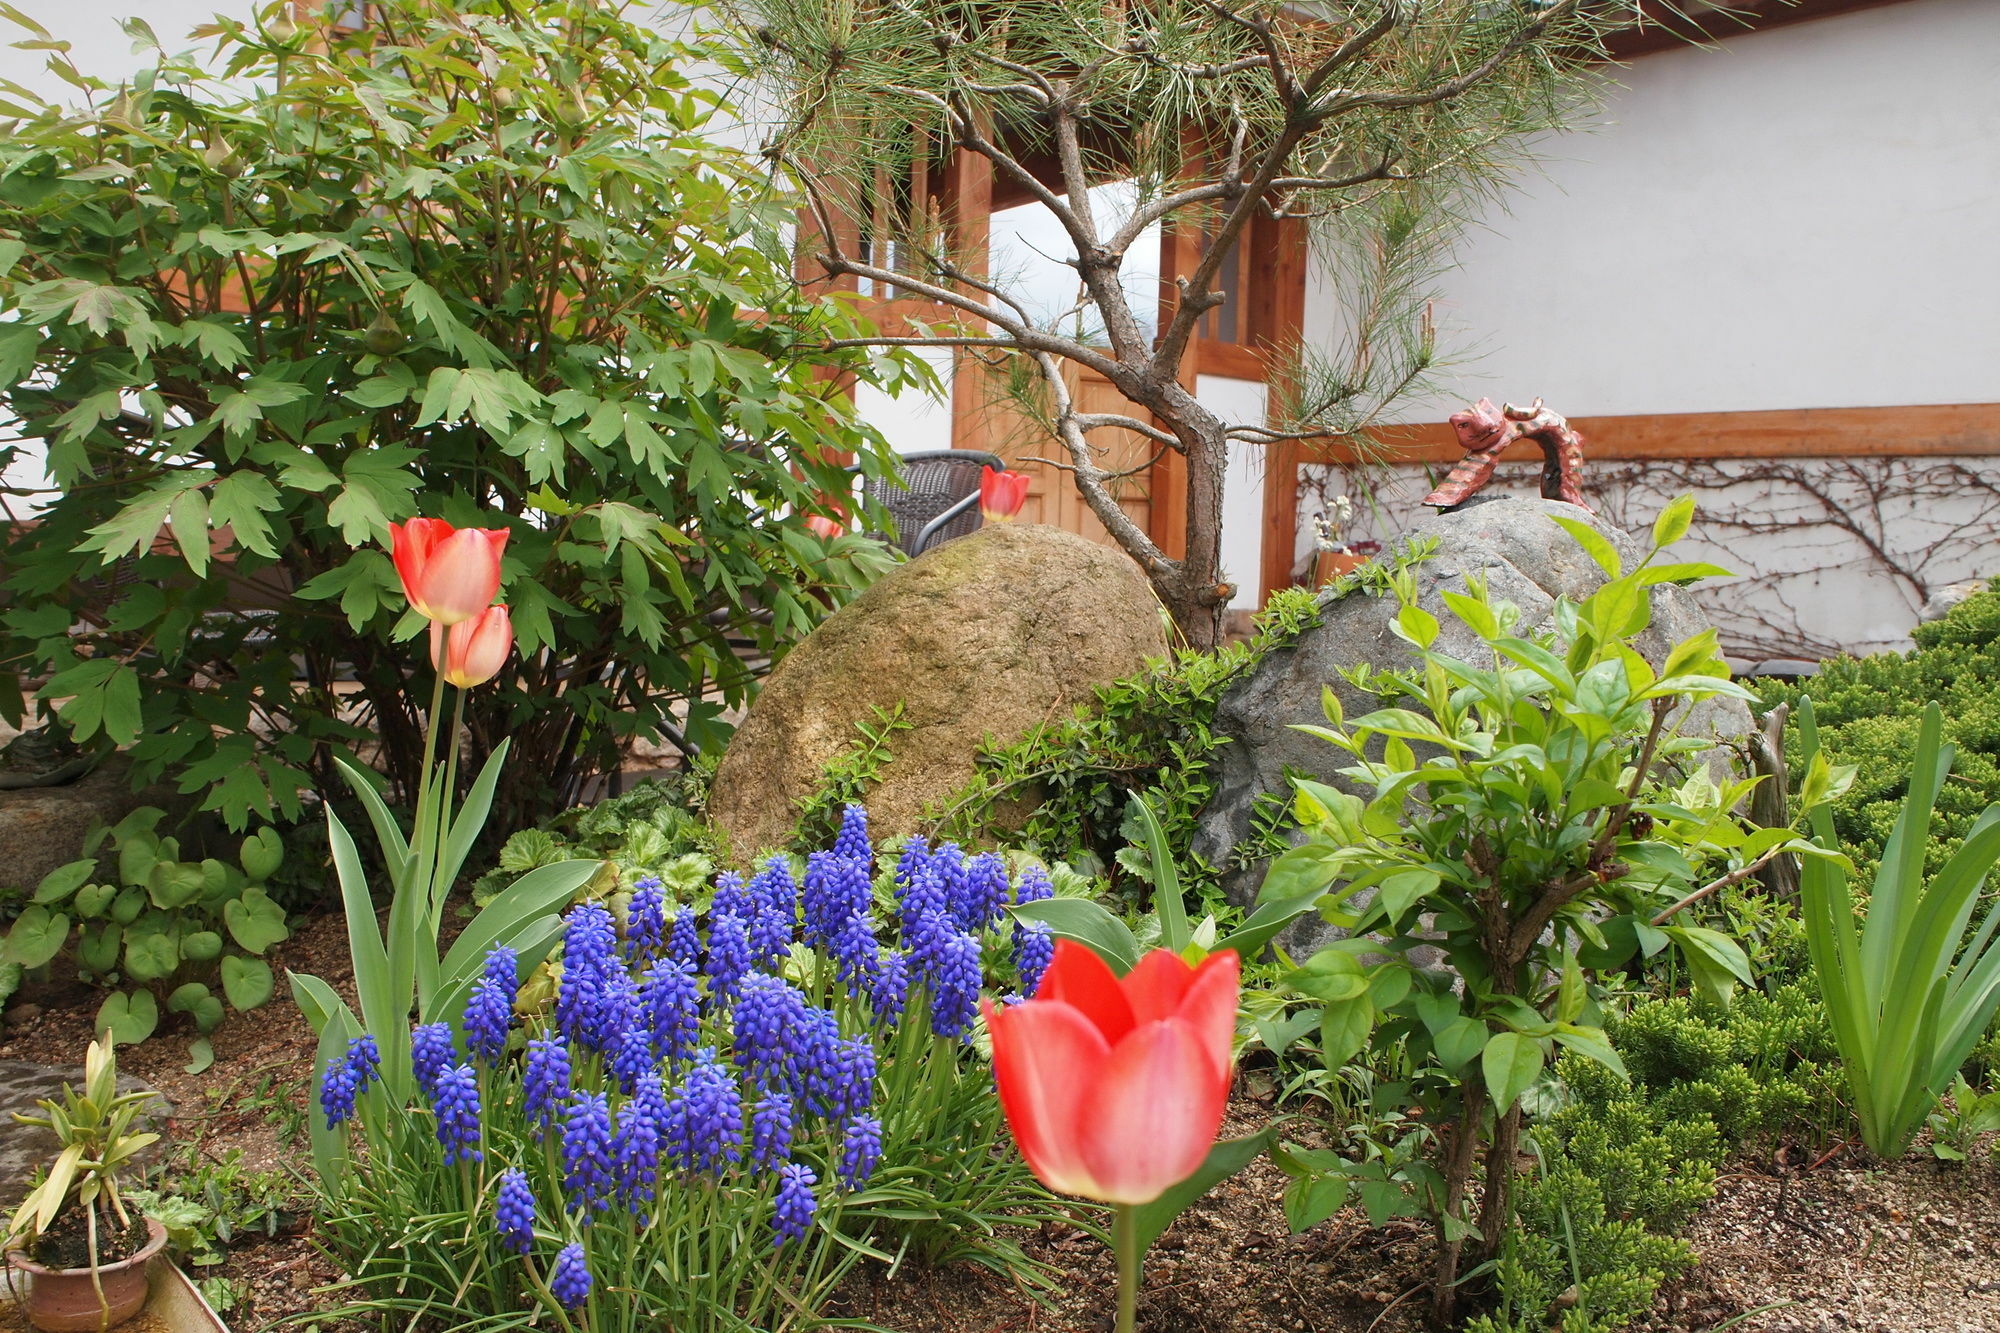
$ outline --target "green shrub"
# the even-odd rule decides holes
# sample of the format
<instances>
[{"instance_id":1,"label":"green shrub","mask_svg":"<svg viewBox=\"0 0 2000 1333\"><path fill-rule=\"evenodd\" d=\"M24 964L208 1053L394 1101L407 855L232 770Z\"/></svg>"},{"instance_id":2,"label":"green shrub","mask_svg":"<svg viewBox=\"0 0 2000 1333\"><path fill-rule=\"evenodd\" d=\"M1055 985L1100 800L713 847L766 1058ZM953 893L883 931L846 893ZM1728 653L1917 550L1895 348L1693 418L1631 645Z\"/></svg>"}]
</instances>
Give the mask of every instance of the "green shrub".
<instances>
[{"instance_id":1,"label":"green shrub","mask_svg":"<svg viewBox=\"0 0 2000 1333\"><path fill-rule=\"evenodd\" d=\"M1087 871L1116 866L1143 882L1147 874L1141 857L1120 855L1140 834L1130 821L1131 795L1142 795L1158 817L1190 897L1210 897L1219 870L1191 851L1198 818L1214 789L1209 761L1225 740L1212 732L1217 707L1226 691L1272 648L1289 643L1319 622L1319 596L1384 595L1392 572L1427 556L1432 548L1420 546L1348 574L1325 590L1287 589L1274 593L1258 616L1252 638L1208 652L1181 650L1134 675L1097 689L1094 703L979 757L979 778L939 806L936 826L941 835L969 841L996 827L1013 828L1006 840ZM1274 834L1269 846L1244 851L1269 856L1290 843ZM1008 816L1020 803L1032 806L1024 821Z\"/></svg>"},{"instance_id":2,"label":"green shrub","mask_svg":"<svg viewBox=\"0 0 2000 1333\"><path fill-rule=\"evenodd\" d=\"M1500 1308L1467 1324L1467 1333L1539 1333L1554 1326L1571 1333L1617 1329L1650 1309L1659 1285L1693 1265L1693 1250L1674 1236L1710 1196L1724 1150L1723 1137L1706 1117L1671 1113L1606 1080L1601 1066L1569 1055L1558 1064L1558 1075L1609 1096L1580 1099L1536 1127L1534 1138L1543 1158L1539 1171L1519 1184L1517 1220L1504 1241L1495 1271Z\"/></svg>"},{"instance_id":3,"label":"green shrub","mask_svg":"<svg viewBox=\"0 0 2000 1333\"><path fill-rule=\"evenodd\" d=\"M87 78L85 109L32 108L0 142L0 403L23 437L43 439L57 491L37 524L9 527L0 548L0 715L19 722L28 689L87 745L129 747L138 784L172 776L232 822L297 814L304 789L335 789L331 749L366 741L405 801L420 778L423 730L408 682L430 670L383 543L389 523L421 514L509 529L503 584L521 651L467 705L473 764L508 736L514 753L495 802L501 827L527 826L613 767L625 744L672 721L709 749L754 685L730 639L774 655L888 563L880 542L810 536L802 520L849 486L848 456L873 473L892 466L880 437L854 419L844 376L892 389L928 374L897 353L824 350L858 326L841 302L797 285L781 232L795 217L760 161L710 134L717 101L679 72L702 55L612 7L557 0L402 0L348 39L268 4L259 20L217 19L211 58L162 54L118 87Z\"/></svg>"},{"instance_id":4,"label":"green shrub","mask_svg":"<svg viewBox=\"0 0 2000 1333\"><path fill-rule=\"evenodd\" d=\"M1796 703L1803 695L1812 698L1824 751L1834 763L1856 766L1855 782L1831 807L1842 849L1856 864L1855 882L1867 885L1908 790L1909 756L1914 753L1923 707L1936 700L1944 716L1943 741L1958 747L1953 776L1938 795L1925 869L1933 874L1985 806L2000 797L2000 590L1969 597L1942 620L1915 628L1913 652L1828 660L1815 677L1795 683L1764 682L1760 688L1766 704ZM1795 724L1787 729L1787 750L1798 782L1800 745Z\"/></svg>"},{"instance_id":5,"label":"green shrub","mask_svg":"<svg viewBox=\"0 0 2000 1333\"><path fill-rule=\"evenodd\" d=\"M717 839L700 814L705 800L706 775L698 769L642 780L622 795L561 812L537 826L515 832L500 848L494 867L474 882L471 894L476 905L484 905L521 874L565 860L596 859L612 863L602 885L585 886L599 897L616 885L628 885L646 874L658 875L680 897L696 896L715 868Z\"/></svg>"},{"instance_id":6,"label":"green shrub","mask_svg":"<svg viewBox=\"0 0 2000 1333\"><path fill-rule=\"evenodd\" d=\"M206 1036L224 1016L224 999L238 1011L257 1008L271 997L276 979L261 954L290 936L285 912L264 887L284 860L284 843L268 826L243 839L235 864L213 857L183 861L179 839L155 832L166 812L143 806L112 827L99 829L84 844L85 856L48 874L8 930L4 959L25 969L45 966L71 944L81 977L113 992L101 1004L93 1027L122 1043L137 1043L152 1035L164 1012L189 1014L199 1034L191 1053L199 1067L213 1059ZM107 841L116 869L108 882L100 881L98 851Z\"/></svg>"}]
</instances>

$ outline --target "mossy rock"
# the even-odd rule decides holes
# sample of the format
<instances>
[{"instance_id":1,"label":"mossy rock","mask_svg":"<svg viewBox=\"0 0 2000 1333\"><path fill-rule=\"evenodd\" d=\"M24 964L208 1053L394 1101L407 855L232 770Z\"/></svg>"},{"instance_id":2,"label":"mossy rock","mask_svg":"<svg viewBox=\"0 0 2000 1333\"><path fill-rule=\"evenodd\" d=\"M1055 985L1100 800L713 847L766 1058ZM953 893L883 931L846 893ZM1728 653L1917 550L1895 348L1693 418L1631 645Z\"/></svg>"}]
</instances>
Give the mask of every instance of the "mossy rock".
<instances>
[{"instance_id":1,"label":"mossy rock","mask_svg":"<svg viewBox=\"0 0 2000 1333\"><path fill-rule=\"evenodd\" d=\"M890 573L819 626L773 671L718 767L707 810L739 859L787 844L805 802L819 789L825 767L848 753L879 711L900 707L908 727L889 738L890 759L865 799L876 839L916 832L925 807L967 785L981 747L1004 743L1093 699L1093 688L1131 674L1168 649L1161 606L1136 564L1119 551L1050 526L1002 524L943 545Z\"/></svg>"}]
</instances>

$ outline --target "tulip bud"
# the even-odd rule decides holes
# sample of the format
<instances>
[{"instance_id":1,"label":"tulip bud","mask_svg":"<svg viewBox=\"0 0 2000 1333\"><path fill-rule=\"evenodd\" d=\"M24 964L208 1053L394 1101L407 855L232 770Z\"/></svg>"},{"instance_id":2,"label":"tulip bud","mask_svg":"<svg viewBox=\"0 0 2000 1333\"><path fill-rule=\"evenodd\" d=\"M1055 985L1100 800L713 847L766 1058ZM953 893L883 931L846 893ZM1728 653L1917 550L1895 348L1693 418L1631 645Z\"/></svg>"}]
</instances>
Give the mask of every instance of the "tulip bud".
<instances>
[{"instance_id":1,"label":"tulip bud","mask_svg":"<svg viewBox=\"0 0 2000 1333\"><path fill-rule=\"evenodd\" d=\"M431 662L448 683L459 688L470 688L487 682L499 673L513 645L510 616L506 605L497 605L488 608L475 618L447 626L433 620L430 627Z\"/></svg>"},{"instance_id":2,"label":"tulip bud","mask_svg":"<svg viewBox=\"0 0 2000 1333\"><path fill-rule=\"evenodd\" d=\"M1023 508L1032 479L1029 474L987 467L982 472L980 508L983 520L990 523L1012 521Z\"/></svg>"}]
</instances>

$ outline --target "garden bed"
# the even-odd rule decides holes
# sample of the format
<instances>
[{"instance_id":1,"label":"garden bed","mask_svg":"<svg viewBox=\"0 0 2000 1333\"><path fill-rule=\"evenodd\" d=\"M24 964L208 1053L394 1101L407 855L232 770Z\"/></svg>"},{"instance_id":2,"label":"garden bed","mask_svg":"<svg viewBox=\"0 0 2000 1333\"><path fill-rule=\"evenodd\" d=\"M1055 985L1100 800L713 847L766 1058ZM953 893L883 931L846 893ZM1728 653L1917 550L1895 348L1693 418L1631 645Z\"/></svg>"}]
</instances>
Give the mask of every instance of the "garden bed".
<instances>
[{"instance_id":1,"label":"garden bed","mask_svg":"<svg viewBox=\"0 0 2000 1333\"><path fill-rule=\"evenodd\" d=\"M1918 1155L1881 1170L1841 1153L1816 1169L1777 1170L1768 1162L1737 1160L1688 1234L1701 1259L1686 1277L1666 1287L1641 1333L1694 1333L1728 1326L1749 1333L1871 1329L1894 1333L1968 1333L2000 1327L2000 1172L1986 1159L1955 1167ZM1142 1326L1154 1333L1412 1333L1421 1328L1432 1243L1428 1227L1397 1218L1378 1229L1353 1207L1300 1235L1289 1234L1281 1201L1285 1177L1261 1159L1192 1207L1154 1247L1141 1306ZM159 1089L176 1107L169 1138L218 1163L237 1150L244 1170L300 1170L313 1037L296 1007L275 1003L252 1015L231 1015L214 1034L216 1065L196 1076L185 1073L185 1035L169 1031L121 1052L121 1067ZM1080 1229L1051 1226L1036 1233L1025 1248L1051 1272L1051 1289L1041 1301L978 1267L863 1269L847 1284L837 1314L907 1333L1095 1333L1107 1327L1116 1274L1108 1249ZM198 1279L226 1278L238 1303L223 1316L240 1333L337 1306L338 1270L309 1234L285 1239L249 1238L229 1247L224 1264L190 1271ZM97 992L51 986L24 994L8 1016L0 1057L68 1063L88 1041ZM340 916L312 917L275 952L278 965L313 972L346 989L346 948ZM1255 1132L1276 1113L1240 1081L1225 1135ZM1321 1136L1310 1117L1289 1121L1284 1136L1310 1144Z\"/></svg>"}]
</instances>

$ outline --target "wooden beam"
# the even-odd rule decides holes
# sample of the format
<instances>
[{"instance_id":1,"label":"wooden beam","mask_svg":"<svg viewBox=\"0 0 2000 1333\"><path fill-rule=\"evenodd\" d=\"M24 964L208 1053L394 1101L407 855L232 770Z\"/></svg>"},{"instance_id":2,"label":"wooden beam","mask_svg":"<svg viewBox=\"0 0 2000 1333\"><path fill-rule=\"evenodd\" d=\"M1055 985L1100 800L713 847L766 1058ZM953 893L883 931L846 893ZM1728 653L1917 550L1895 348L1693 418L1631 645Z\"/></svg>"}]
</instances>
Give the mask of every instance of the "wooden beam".
<instances>
[{"instance_id":1,"label":"wooden beam","mask_svg":"<svg viewBox=\"0 0 2000 1333\"><path fill-rule=\"evenodd\" d=\"M2000 456L2000 402L1857 408L1825 408L1571 418L1571 424L1584 436L1586 468L1591 461L1882 456ZM1370 432L1373 447L1344 442L1308 445L1305 457L1316 461L1357 462L1366 459L1402 464L1451 463L1464 455L1446 423L1383 427ZM1539 458L1539 447L1523 442L1508 453L1508 460Z\"/></svg>"}]
</instances>

